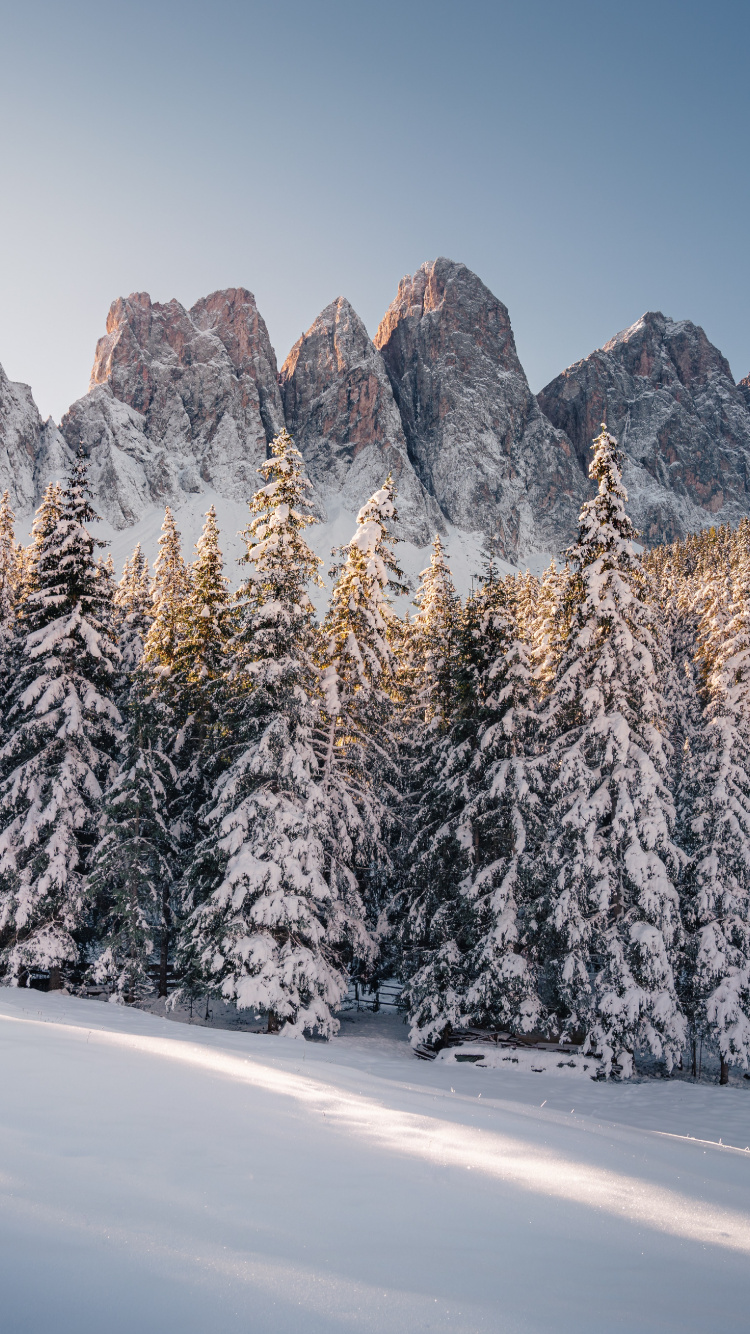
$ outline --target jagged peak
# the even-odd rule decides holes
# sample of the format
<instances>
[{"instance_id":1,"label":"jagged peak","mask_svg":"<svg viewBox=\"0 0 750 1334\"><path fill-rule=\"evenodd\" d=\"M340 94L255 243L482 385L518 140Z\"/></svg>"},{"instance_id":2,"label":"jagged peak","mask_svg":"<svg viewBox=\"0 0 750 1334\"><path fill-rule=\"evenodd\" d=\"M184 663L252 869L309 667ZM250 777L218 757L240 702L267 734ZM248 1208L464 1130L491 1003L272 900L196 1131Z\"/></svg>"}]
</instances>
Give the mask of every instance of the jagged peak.
<instances>
[{"instance_id":1,"label":"jagged peak","mask_svg":"<svg viewBox=\"0 0 750 1334\"><path fill-rule=\"evenodd\" d=\"M279 373L279 380L283 387L294 376L300 357L305 349L323 340L327 347L330 360L339 371L349 365L374 358L376 354L374 346L363 321L346 297L338 296L321 311L306 331L302 333L286 357Z\"/></svg>"}]
</instances>

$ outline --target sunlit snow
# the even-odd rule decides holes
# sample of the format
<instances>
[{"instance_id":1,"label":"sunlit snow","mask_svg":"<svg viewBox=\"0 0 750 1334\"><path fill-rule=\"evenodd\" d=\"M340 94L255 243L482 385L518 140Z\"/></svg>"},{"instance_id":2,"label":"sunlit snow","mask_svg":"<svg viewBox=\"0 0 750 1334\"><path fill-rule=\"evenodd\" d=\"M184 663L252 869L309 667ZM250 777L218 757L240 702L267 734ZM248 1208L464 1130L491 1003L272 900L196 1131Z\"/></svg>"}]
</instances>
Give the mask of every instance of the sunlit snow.
<instances>
[{"instance_id":1,"label":"sunlit snow","mask_svg":"<svg viewBox=\"0 0 750 1334\"><path fill-rule=\"evenodd\" d=\"M160 1330L164 1334L251 1331L255 1334L316 1334L323 1332L498 1331L591 1334L609 1332L744 1330L750 1280L750 1089L654 1080L625 1086L539 1073L415 1060L398 1015L345 1015L341 1036L326 1044L211 1029L61 995L0 990L0 1118L0 1261L4 1334L54 1327L58 1334Z\"/></svg>"}]
</instances>

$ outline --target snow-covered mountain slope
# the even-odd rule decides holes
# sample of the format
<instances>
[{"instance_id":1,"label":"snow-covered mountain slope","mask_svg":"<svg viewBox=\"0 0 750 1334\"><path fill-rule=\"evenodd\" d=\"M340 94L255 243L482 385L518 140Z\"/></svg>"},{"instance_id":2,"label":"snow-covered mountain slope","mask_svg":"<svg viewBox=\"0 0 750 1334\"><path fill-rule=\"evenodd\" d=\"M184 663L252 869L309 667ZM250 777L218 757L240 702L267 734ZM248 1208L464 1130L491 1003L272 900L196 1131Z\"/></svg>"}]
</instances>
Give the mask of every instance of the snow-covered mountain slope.
<instances>
[{"instance_id":1,"label":"snow-covered mountain slope","mask_svg":"<svg viewBox=\"0 0 750 1334\"><path fill-rule=\"evenodd\" d=\"M226 574L233 588L243 579L242 561L246 548L240 535L249 519L247 502L226 497L210 488L197 494L183 497L174 507L175 520L182 539L183 555L188 562L195 558L194 548L202 529L206 511L212 503L216 510ZM306 539L323 563L320 568L324 589L310 589L313 600L321 612L327 604L332 549L350 541L356 529L356 508L337 503L331 495L325 518L307 530ZM95 536L108 542L116 570L120 571L138 541L151 562L156 553L164 514L163 506L151 504L134 524L126 528L116 528L106 520L94 526ZM482 567L484 556L484 535L480 532L464 532L449 524L443 524L443 539L457 588L465 596ZM419 573L429 565L430 548L404 539L398 544L397 554L412 589L416 589ZM549 554L542 553L529 562L538 574L548 562ZM16 527L23 540L28 541L30 522ZM411 602L409 595L398 602L402 614ZM516 567L501 560L498 567L505 573Z\"/></svg>"},{"instance_id":2,"label":"snow-covered mountain slope","mask_svg":"<svg viewBox=\"0 0 750 1334\"><path fill-rule=\"evenodd\" d=\"M630 499L630 513L649 543L685 535L713 523L734 522L750 511L750 413L741 387L734 384L728 363L699 327L688 321L675 321L651 311L599 349L567 369L540 392L538 402L551 421L571 439L582 471L588 465L589 445L604 419L625 453L624 479Z\"/></svg>"},{"instance_id":3,"label":"snow-covered mountain slope","mask_svg":"<svg viewBox=\"0 0 750 1334\"><path fill-rule=\"evenodd\" d=\"M367 1016L327 1044L192 1027L98 1002L3 988L0 992L0 1270L3 1334L53 1328L60 1334L96 1334L105 1322L110 1334L157 1329L166 1334L335 1334L496 1334L653 1334L745 1331L750 1290L750 1152L746 1151L749 1087L716 1088L661 1080L626 1086L414 1059L398 1016Z\"/></svg>"},{"instance_id":4,"label":"snow-covered mountain slope","mask_svg":"<svg viewBox=\"0 0 750 1334\"><path fill-rule=\"evenodd\" d=\"M538 406L519 361L507 309L466 266L441 257L401 281L396 298L382 320L374 340L385 361L402 418L410 458L426 490L435 497L445 517L458 528L479 528L496 539L499 552L513 563L541 550L558 550L570 541L588 485L578 468L566 435L553 428Z\"/></svg>"}]
</instances>

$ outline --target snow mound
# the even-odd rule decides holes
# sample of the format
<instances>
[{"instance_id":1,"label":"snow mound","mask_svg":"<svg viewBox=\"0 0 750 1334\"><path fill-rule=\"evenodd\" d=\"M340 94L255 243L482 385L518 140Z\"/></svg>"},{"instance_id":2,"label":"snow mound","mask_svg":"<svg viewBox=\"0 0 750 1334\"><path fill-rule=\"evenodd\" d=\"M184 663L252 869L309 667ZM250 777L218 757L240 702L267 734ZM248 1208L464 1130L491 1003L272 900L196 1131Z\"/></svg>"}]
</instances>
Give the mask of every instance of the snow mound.
<instances>
[{"instance_id":1,"label":"snow mound","mask_svg":"<svg viewBox=\"0 0 750 1334\"><path fill-rule=\"evenodd\" d=\"M498 1070L510 1072L535 1073L567 1077L573 1076L580 1077L598 1078L601 1063L597 1057L587 1054L547 1051L522 1047L511 1048L501 1047L493 1048L483 1044L465 1044L458 1047L442 1050L435 1060L455 1064L472 1063L476 1068Z\"/></svg>"}]
</instances>

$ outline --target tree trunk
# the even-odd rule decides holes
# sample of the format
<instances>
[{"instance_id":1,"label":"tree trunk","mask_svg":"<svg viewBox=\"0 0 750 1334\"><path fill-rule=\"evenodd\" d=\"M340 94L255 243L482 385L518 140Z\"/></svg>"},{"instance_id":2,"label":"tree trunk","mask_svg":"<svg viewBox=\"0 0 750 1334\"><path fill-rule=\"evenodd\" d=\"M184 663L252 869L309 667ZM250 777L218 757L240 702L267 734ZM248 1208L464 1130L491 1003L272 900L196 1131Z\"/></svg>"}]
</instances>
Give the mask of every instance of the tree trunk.
<instances>
[{"instance_id":1,"label":"tree trunk","mask_svg":"<svg viewBox=\"0 0 750 1334\"><path fill-rule=\"evenodd\" d=\"M729 1064L722 1055L720 1061L720 1085L727 1085L729 1081Z\"/></svg>"},{"instance_id":2,"label":"tree trunk","mask_svg":"<svg viewBox=\"0 0 750 1334\"><path fill-rule=\"evenodd\" d=\"M267 1033L272 1034L278 1033L279 1027L278 1016L274 1010L268 1010L267 1027Z\"/></svg>"},{"instance_id":3,"label":"tree trunk","mask_svg":"<svg viewBox=\"0 0 750 1334\"><path fill-rule=\"evenodd\" d=\"M691 1041L691 1075L695 1078L697 1075L697 1045L694 1036Z\"/></svg>"},{"instance_id":4,"label":"tree trunk","mask_svg":"<svg viewBox=\"0 0 750 1334\"><path fill-rule=\"evenodd\" d=\"M62 987L62 977L61 968L58 966L52 966L49 970L48 991L60 990Z\"/></svg>"},{"instance_id":5,"label":"tree trunk","mask_svg":"<svg viewBox=\"0 0 750 1334\"><path fill-rule=\"evenodd\" d=\"M169 902L169 888L165 885L162 892L162 933L161 937L158 994L159 998L167 997L168 993L167 985L171 916Z\"/></svg>"}]
</instances>

